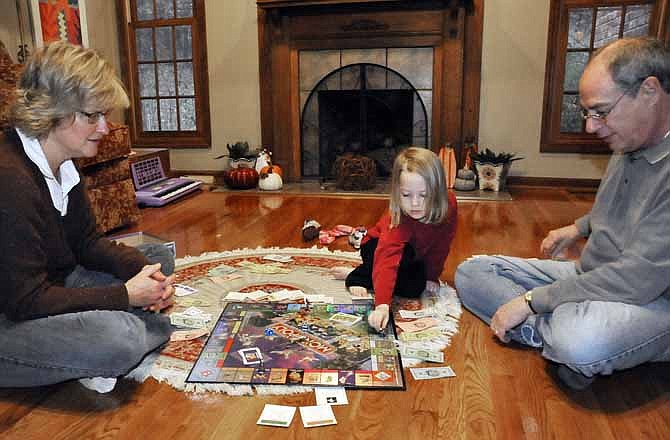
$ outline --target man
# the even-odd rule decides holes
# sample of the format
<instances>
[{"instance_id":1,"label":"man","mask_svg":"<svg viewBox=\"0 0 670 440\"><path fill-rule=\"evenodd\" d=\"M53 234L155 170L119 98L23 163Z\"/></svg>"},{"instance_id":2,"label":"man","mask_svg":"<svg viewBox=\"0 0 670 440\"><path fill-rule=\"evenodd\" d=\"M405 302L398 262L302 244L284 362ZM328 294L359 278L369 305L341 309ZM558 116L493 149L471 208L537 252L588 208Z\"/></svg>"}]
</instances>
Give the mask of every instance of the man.
<instances>
[{"instance_id":1,"label":"man","mask_svg":"<svg viewBox=\"0 0 670 440\"><path fill-rule=\"evenodd\" d=\"M505 343L511 339L541 349L544 357L559 364L558 375L570 388L581 389L588 387L597 375L607 374L643 363L670 360L670 246L667 241L670 231L670 83L670 51L661 41L645 38L618 40L598 51L587 65L580 82L580 98L587 130L606 142L614 153L603 178L590 213L576 220L574 224L550 232L541 244L541 253L558 258L581 237L589 237L578 261L533 260L510 257L486 256L468 260L458 267L455 278L456 287L465 306L489 324L495 335Z\"/></svg>"},{"instance_id":2,"label":"man","mask_svg":"<svg viewBox=\"0 0 670 440\"><path fill-rule=\"evenodd\" d=\"M171 332L170 319L157 313L172 303L173 284L173 257L163 246L148 246L144 255L135 249L109 242L97 229L87 196L71 158L95 156L102 137L108 133L107 116L109 110L128 106L128 99L111 66L92 50L60 42L37 50L26 66L19 81L16 100L10 108L11 129L0 135L0 234L3 249L0 255L0 387L23 387L49 384L79 378L84 385L100 392L111 391L118 376L123 375L139 363L145 355L166 342Z\"/></svg>"}]
</instances>

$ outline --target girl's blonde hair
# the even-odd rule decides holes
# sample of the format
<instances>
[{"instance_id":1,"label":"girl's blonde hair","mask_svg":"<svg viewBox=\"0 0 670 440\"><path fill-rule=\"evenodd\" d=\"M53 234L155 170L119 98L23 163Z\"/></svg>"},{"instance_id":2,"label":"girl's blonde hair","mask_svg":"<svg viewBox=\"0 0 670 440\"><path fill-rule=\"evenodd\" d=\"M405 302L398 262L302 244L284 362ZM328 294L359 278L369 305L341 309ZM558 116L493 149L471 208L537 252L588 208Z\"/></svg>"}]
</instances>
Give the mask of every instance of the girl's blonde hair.
<instances>
[{"instance_id":1,"label":"girl's blonde hair","mask_svg":"<svg viewBox=\"0 0 670 440\"><path fill-rule=\"evenodd\" d=\"M437 155L430 150L425 148L410 147L399 153L394 162L391 180L390 210L391 218L391 227L399 226L402 213L400 205L400 177L402 172L409 172L419 174L424 180L426 184L426 195L424 203L426 210L426 216L420 220L424 223L437 224L446 221L448 210L448 191L444 169Z\"/></svg>"},{"instance_id":2,"label":"girl's blonde hair","mask_svg":"<svg viewBox=\"0 0 670 440\"><path fill-rule=\"evenodd\" d=\"M128 107L129 101L123 86L111 66L94 50L59 41L37 49L22 71L16 91L17 95L10 109L9 117L12 124L30 137L43 138L62 121L73 116L78 111L104 111Z\"/></svg>"}]
</instances>

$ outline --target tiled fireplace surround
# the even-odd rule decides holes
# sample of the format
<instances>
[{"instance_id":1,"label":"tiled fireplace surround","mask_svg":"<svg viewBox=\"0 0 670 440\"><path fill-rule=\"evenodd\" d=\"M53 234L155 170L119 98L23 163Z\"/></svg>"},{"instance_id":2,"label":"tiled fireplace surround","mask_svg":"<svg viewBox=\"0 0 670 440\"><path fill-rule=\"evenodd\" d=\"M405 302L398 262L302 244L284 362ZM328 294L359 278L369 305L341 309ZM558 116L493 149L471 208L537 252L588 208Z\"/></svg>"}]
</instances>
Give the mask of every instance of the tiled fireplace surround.
<instances>
[{"instance_id":1,"label":"tiled fireplace surround","mask_svg":"<svg viewBox=\"0 0 670 440\"><path fill-rule=\"evenodd\" d=\"M361 63L366 63L384 67L390 70L377 69L373 72L378 75L370 75L367 86L371 89L402 88L404 84L392 84L396 78L391 72L398 72L415 89L412 145L425 147L431 144L430 134L432 109L433 47L409 48L347 49L337 50L307 50L299 52L299 78L301 130L301 155L303 175L327 177L319 173L320 149L318 104L312 102L306 107L310 95L321 80L330 79L322 87L329 91L338 90L346 91L359 88L358 77L353 75L347 75L348 71L340 68ZM424 107L427 114L427 124L416 123L422 120Z\"/></svg>"},{"instance_id":2,"label":"tiled fireplace surround","mask_svg":"<svg viewBox=\"0 0 670 440\"><path fill-rule=\"evenodd\" d=\"M460 1L378 1L368 5L363 2L335 2L326 6L313 6L313 2L293 2L264 0L258 2L261 79L261 124L263 145L272 149L276 162L283 165L289 180L300 181L304 175L314 175L315 160L319 159L319 136L301 126L301 119L310 94L321 80L341 68L360 63L370 63L400 74L416 91L414 107L421 100L426 111L427 124L413 127L414 144L421 145L426 142L435 151L448 142L459 147L468 138L475 139L477 130L481 47L464 38L467 23L473 29L477 26L478 11L468 16ZM340 75L332 75L328 90L345 90L350 88ZM308 118L319 118L313 108L306 112ZM466 54L468 46L475 53Z\"/></svg>"}]
</instances>

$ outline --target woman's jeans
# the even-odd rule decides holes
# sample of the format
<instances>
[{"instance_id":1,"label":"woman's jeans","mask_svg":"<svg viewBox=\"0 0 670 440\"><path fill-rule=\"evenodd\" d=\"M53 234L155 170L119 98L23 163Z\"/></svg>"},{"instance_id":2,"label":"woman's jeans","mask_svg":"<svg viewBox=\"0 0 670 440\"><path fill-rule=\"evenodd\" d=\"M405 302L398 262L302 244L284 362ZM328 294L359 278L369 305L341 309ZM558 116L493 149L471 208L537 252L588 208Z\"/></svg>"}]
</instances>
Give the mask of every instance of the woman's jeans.
<instances>
[{"instance_id":1,"label":"woman's jeans","mask_svg":"<svg viewBox=\"0 0 670 440\"><path fill-rule=\"evenodd\" d=\"M542 355L549 360L565 365L588 377L598 374L610 374L614 371L626 369L647 362L667 361L670 357L670 302L666 297L661 297L643 306L612 302L586 300L579 303L562 303L550 313L530 315L525 322L508 332L513 340L542 350ZM498 308L515 297L533 288L550 284L554 281L578 276L574 262L518 258L503 256L479 256L459 264L455 277L455 286L465 307L488 324Z\"/></svg>"},{"instance_id":2,"label":"woman's jeans","mask_svg":"<svg viewBox=\"0 0 670 440\"><path fill-rule=\"evenodd\" d=\"M97 310L65 314L18 322L10 321L0 313L0 387L25 387L46 385L84 377L115 377L124 375L141 362L145 355L167 342L172 331L169 318L161 314L134 309L127 311L103 311ZM122 283L122 281L106 273L90 271L79 266L66 278L65 287L89 287ZM171 273L174 267L174 258L168 249L162 245L151 244L139 247L151 263L161 262L166 274Z\"/></svg>"}]
</instances>

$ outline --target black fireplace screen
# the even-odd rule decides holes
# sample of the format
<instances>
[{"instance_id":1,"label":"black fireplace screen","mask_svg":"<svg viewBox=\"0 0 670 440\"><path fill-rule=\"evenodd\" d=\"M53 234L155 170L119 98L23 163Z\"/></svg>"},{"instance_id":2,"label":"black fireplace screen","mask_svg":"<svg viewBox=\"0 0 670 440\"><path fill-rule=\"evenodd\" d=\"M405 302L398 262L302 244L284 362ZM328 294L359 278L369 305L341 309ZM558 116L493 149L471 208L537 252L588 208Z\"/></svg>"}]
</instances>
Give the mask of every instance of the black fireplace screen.
<instances>
[{"instance_id":1,"label":"black fireplace screen","mask_svg":"<svg viewBox=\"0 0 670 440\"><path fill-rule=\"evenodd\" d=\"M338 156L351 154L367 156L376 162L378 173L381 177L389 176L395 156L401 149L411 145L427 147L428 139L426 110L420 96L412 85L400 74L383 66L372 64L353 64L332 72L321 80L309 95L304 107L301 121L302 173L303 177L331 177L333 164Z\"/></svg>"}]
</instances>

